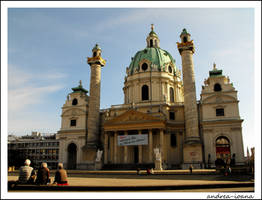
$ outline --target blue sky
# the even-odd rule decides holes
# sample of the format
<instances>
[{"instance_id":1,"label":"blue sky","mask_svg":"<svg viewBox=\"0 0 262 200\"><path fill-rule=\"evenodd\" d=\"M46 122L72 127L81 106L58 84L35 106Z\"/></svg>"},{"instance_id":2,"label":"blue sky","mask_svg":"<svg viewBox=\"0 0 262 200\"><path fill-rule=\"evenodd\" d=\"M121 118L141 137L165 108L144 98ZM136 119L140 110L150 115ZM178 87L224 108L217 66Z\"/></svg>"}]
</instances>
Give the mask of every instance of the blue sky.
<instances>
[{"instance_id":1,"label":"blue sky","mask_svg":"<svg viewBox=\"0 0 262 200\"><path fill-rule=\"evenodd\" d=\"M255 41L254 8L8 8L8 133L19 135L31 134L31 130L47 133L55 133L60 129L61 121L61 109L71 88L77 86L81 80L85 88L89 90L90 68L86 61L86 57L91 56L91 50L97 42L102 47L102 57L107 60L106 66L102 69L101 92L101 108L107 108L112 105L124 103L123 86L126 67L130 64L131 58L137 51L146 47L146 37L150 30L150 24L155 24L155 31L160 39L160 47L170 52L176 61L177 67L181 70L181 59L175 43L180 40L179 36L183 28L187 29L195 43L196 51L194 55L194 62L196 81L197 99L200 99L201 86L215 62L218 68L223 70L223 74L229 77L238 92L240 115L243 120L243 136L245 148L255 146L254 111L254 98L255 90L254 78L255 68L254 57L255 53L254 48Z\"/></svg>"}]
</instances>

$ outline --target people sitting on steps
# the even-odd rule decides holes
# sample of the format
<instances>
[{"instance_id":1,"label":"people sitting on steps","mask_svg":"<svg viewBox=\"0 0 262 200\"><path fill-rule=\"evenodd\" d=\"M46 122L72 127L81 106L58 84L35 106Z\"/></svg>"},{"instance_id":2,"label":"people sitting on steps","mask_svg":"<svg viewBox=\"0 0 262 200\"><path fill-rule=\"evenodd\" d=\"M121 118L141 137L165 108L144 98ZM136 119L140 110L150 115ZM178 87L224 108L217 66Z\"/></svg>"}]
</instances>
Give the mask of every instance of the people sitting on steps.
<instances>
[{"instance_id":1,"label":"people sitting on steps","mask_svg":"<svg viewBox=\"0 0 262 200\"><path fill-rule=\"evenodd\" d=\"M47 163L43 162L38 170L37 175L36 184L42 185L46 185L46 184L50 183L50 172L48 168L47 167Z\"/></svg>"},{"instance_id":2,"label":"people sitting on steps","mask_svg":"<svg viewBox=\"0 0 262 200\"><path fill-rule=\"evenodd\" d=\"M29 183L34 183L36 178L36 174L34 169L32 168L34 167L30 167L31 161L28 159L26 159L24 163L24 166L21 166L19 170L19 176L18 183L24 183L22 184Z\"/></svg>"},{"instance_id":3,"label":"people sitting on steps","mask_svg":"<svg viewBox=\"0 0 262 200\"><path fill-rule=\"evenodd\" d=\"M59 185L68 185L67 174L66 170L64 169L63 168L63 163L58 163L58 169L55 174L54 184Z\"/></svg>"}]
</instances>

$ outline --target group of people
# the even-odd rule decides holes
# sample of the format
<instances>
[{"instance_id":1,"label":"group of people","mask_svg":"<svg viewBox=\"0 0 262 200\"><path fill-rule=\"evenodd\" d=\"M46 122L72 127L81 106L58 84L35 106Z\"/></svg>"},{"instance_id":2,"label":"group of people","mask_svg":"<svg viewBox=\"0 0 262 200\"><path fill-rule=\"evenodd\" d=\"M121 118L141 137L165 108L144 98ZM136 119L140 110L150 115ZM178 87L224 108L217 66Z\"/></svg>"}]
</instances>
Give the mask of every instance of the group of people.
<instances>
[{"instance_id":1,"label":"group of people","mask_svg":"<svg viewBox=\"0 0 262 200\"><path fill-rule=\"evenodd\" d=\"M26 159L23 167L22 165L19 170L19 176L18 183L25 183L34 184L45 185L49 183L51 183L50 175L50 171L47 166L47 163L43 162L37 172L30 166L31 162L29 159ZM58 164L58 169L55 174L54 182L52 183L59 185L68 185L67 174L66 170L64 169L63 168L63 164L61 163Z\"/></svg>"}]
</instances>

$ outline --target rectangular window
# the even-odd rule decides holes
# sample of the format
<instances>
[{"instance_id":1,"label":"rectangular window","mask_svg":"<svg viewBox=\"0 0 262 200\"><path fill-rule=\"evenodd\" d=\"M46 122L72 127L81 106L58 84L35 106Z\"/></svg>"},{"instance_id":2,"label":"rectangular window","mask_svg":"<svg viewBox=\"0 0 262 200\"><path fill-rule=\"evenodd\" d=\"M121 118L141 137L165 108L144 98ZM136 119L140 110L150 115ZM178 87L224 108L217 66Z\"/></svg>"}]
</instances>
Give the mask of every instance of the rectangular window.
<instances>
[{"instance_id":1,"label":"rectangular window","mask_svg":"<svg viewBox=\"0 0 262 200\"><path fill-rule=\"evenodd\" d=\"M170 137L171 145L172 147L176 147L177 145L177 143L176 134L171 134L171 139Z\"/></svg>"},{"instance_id":2,"label":"rectangular window","mask_svg":"<svg viewBox=\"0 0 262 200\"><path fill-rule=\"evenodd\" d=\"M175 112L170 111L169 114L169 119L171 120L175 120Z\"/></svg>"},{"instance_id":3,"label":"rectangular window","mask_svg":"<svg viewBox=\"0 0 262 200\"><path fill-rule=\"evenodd\" d=\"M76 126L76 120L71 120L70 126L71 125L72 126Z\"/></svg>"},{"instance_id":4,"label":"rectangular window","mask_svg":"<svg viewBox=\"0 0 262 200\"><path fill-rule=\"evenodd\" d=\"M224 109L222 108L218 108L220 109L216 109L216 116L224 116Z\"/></svg>"}]
</instances>

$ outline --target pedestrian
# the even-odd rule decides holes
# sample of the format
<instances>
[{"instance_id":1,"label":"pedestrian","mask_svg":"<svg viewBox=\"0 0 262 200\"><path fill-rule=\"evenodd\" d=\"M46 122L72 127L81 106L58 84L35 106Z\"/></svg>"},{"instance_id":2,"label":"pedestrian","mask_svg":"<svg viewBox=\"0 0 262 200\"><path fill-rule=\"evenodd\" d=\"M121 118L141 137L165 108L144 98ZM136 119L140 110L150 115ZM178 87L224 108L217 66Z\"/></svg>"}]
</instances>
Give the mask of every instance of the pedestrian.
<instances>
[{"instance_id":1,"label":"pedestrian","mask_svg":"<svg viewBox=\"0 0 262 200\"><path fill-rule=\"evenodd\" d=\"M225 170L225 176L227 176L231 174L231 169L229 165L228 165Z\"/></svg>"},{"instance_id":2,"label":"pedestrian","mask_svg":"<svg viewBox=\"0 0 262 200\"><path fill-rule=\"evenodd\" d=\"M67 174L66 170L64 169L63 168L63 163L59 163L58 165L58 169L55 174L54 184L55 182L58 185L68 185Z\"/></svg>"},{"instance_id":3,"label":"pedestrian","mask_svg":"<svg viewBox=\"0 0 262 200\"><path fill-rule=\"evenodd\" d=\"M30 167L31 161L28 159L26 159L24 163L24 166L21 166L19 170L19 177L18 182L21 183L34 183L36 176L36 174L33 168L34 167Z\"/></svg>"},{"instance_id":4,"label":"pedestrian","mask_svg":"<svg viewBox=\"0 0 262 200\"><path fill-rule=\"evenodd\" d=\"M192 174L193 168L192 163L189 167L190 174Z\"/></svg>"},{"instance_id":5,"label":"pedestrian","mask_svg":"<svg viewBox=\"0 0 262 200\"><path fill-rule=\"evenodd\" d=\"M49 179L50 173L50 172L48 168L47 167L47 163L43 162L38 170L37 175L36 183L39 184L47 185L45 184L50 183L50 177Z\"/></svg>"},{"instance_id":6,"label":"pedestrian","mask_svg":"<svg viewBox=\"0 0 262 200\"><path fill-rule=\"evenodd\" d=\"M147 168L146 171L147 171L147 175L150 175L151 173L151 172L150 168Z\"/></svg>"}]
</instances>

